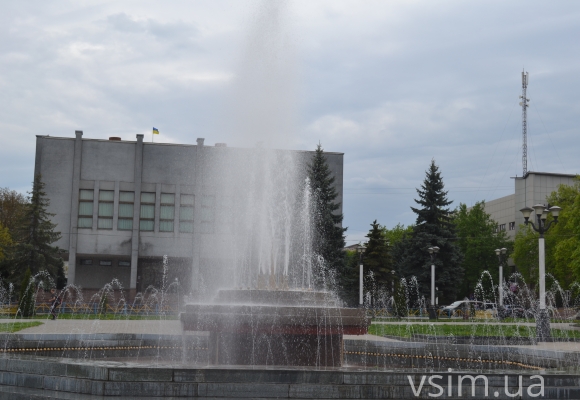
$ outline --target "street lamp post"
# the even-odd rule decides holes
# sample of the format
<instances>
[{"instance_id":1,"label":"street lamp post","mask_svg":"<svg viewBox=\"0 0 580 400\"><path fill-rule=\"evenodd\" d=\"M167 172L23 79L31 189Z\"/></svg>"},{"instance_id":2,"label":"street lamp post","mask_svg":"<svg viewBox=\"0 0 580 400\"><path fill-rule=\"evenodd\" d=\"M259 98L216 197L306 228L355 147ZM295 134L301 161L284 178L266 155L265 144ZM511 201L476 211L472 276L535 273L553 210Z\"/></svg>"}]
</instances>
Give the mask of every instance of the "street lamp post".
<instances>
[{"instance_id":1,"label":"street lamp post","mask_svg":"<svg viewBox=\"0 0 580 400\"><path fill-rule=\"evenodd\" d=\"M428 247L428 251L431 259L431 304L429 310L429 319L436 319L435 304L435 260L440 249L438 246Z\"/></svg>"},{"instance_id":2,"label":"street lamp post","mask_svg":"<svg viewBox=\"0 0 580 400\"><path fill-rule=\"evenodd\" d=\"M357 253L359 253L359 264L360 268L359 283L359 306L363 308L363 272L364 274L363 267L363 255L365 248L364 246L360 245L357 248Z\"/></svg>"},{"instance_id":3,"label":"street lamp post","mask_svg":"<svg viewBox=\"0 0 580 400\"><path fill-rule=\"evenodd\" d=\"M535 204L533 208L527 207L521 209L526 225L530 224L535 231L539 233L539 310L536 317L537 341L544 341L551 337L550 328L550 321L548 313L546 309L545 282L545 250L544 233L548 231L552 224L557 224L559 213L561 208L557 206L553 206L548 209L544 204ZM548 212L552 213L553 219L550 223L546 225ZM536 213L536 223L529 220L532 212Z\"/></svg>"},{"instance_id":4,"label":"street lamp post","mask_svg":"<svg viewBox=\"0 0 580 400\"><path fill-rule=\"evenodd\" d=\"M395 285L395 270L391 270L392 278L392 294L394 297Z\"/></svg>"},{"instance_id":5,"label":"street lamp post","mask_svg":"<svg viewBox=\"0 0 580 400\"><path fill-rule=\"evenodd\" d=\"M499 265L499 282L498 286L499 296L499 306L503 308L503 259L506 253L507 253L507 249L506 248L502 248L500 249L496 249L495 252L498 257Z\"/></svg>"}]
</instances>

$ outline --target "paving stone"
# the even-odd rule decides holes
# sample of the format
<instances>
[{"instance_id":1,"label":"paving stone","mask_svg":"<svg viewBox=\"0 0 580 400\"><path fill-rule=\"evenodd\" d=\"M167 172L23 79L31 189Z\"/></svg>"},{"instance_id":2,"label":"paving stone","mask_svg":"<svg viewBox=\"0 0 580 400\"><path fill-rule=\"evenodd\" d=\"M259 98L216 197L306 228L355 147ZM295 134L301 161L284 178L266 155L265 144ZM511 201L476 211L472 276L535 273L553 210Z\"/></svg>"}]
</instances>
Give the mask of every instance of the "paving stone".
<instances>
[{"instance_id":1,"label":"paving stone","mask_svg":"<svg viewBox=\"0 0 580 400\"><path fill-rule=\"evenodd\" d=\"M84 379L80 379L61 377L45 377L44 380L43 389L55 391L60 391L65 392L96 395L102 396L104 393L104 381L96 381Z\"/></svg>"},{"instance_id":2,"label":"paving stone","mask_svg":"<svg viewBox=\"0 0 580 400\"><path fill-rule=\"evenodd\" d=\"M288 398L289 394L289 385L285 384L252 384L230 383L200 383L198 386L198 396L232 398L230 397L247 398Z\"/></svg>"},{"instance_id":3,"label":"paving stone","mask_svg":"<svg viewBox=\"0 0 580 400\"><path fill-rule=\"evenodd\" d=\"M173 379L173 370L165 368L109 368L108 379L110 381L146 382L171 382Z\"/></svg>"},{"instance_id":4,"label":"paving stone","mask_svg":"<svg viewBox=\"0 0 580 400\"><path fill-rule=\"evenodd\" d=\"M105 382L104 387L104 396L124 396L149 397L154 396L189 397L197 397L197 384L191 383L171 383L149 382Z\"/></svg>"}]
</instances>

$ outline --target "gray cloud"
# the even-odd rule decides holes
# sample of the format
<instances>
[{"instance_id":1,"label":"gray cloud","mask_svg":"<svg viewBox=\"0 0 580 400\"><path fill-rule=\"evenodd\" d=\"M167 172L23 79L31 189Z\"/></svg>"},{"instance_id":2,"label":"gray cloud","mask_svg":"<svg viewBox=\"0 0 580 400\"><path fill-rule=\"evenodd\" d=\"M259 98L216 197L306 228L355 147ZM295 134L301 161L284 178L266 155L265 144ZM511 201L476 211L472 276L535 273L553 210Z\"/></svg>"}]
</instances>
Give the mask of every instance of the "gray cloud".
<instances>
[{"instance_id":1,"label":"gray cloud","mask_svg":"<svg viewBox=\"0 0 580 400\"><path fill-rule=\"evenodd\" d=\"M530 71L529 162L533 170L578 173L577 150L580 144L577 128L580 102L577 98L579 60L580 6L573 2L546 3L538 1L449 1L441 4L425 1L353 1L285 2L280 11L280 27L260 22L260 12L274 12L254 1L220 1L189 3L144 1L96 2L10 2L4 5L0 20L0 136L0 185L25 191L31 183L36 133L71 137L75 129L83 129L87 137L103 138L114 135L129 139L156 126L162 131L158 140L191 143L204 136L208 143L223 142L252 146L259 139L253 132L281 131L281 145L311 150L320 140L327 151L345 152L345 225L349 226L350 240L360 240L375 217L381 224L412 223L415 217L409 210L430 160L435 157L455 205L510 194L513 183L510 177L521 173L521 148L518 99L522 67ZM277 52L266 52L260 43L275 40ZM266 62L277 67L260 70ZM271 98L271 109L262 105Z\"/></svg>"}]
</instances>

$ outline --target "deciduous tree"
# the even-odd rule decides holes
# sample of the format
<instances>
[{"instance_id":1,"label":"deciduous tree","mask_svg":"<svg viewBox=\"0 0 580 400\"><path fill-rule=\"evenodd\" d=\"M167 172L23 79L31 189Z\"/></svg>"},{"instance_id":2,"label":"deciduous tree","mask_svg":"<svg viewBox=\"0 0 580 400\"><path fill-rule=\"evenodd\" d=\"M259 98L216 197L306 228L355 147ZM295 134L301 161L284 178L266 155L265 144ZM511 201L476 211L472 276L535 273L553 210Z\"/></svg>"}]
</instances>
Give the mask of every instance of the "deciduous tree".
<instances>
[{"instance_id":1,"label":"deciduous tree","mask_svg":"<svg viewBox=\"0 0 580 400\"><path fill-rule=\"evenodd\" d=\"M504 231L498 231L497 224L485 210L485 202L478 202L469 210L466 205L461 203L455 213L454 221L458 238L457 243L463 254L463 268L465 272L461 297L468 296L474 293L475 286L481 278L482 272L488 269L497 285L499 277L498 259L494 249L508 248L511 253L512 244Z\"/></svg>"},{"instance_id":2,"label":"deciduous tree","mask_svg":"<svg viewBox=\"0 0 580 400\"><path fill-rule=\"evenodd\" d=\"M3 262L7 257L10 251L12 244L12 239L9 233L9 230L0 223L0 262Z\"/></svg>"},{"instance_id":3,"label":"deciduous tree","mask_svg":"<svg viewBox=\"0 0 580 400\"><path fill-rule=\"evenodd\" d=\"M580 180L573 185L560 185L557 190L551 193L547 198L548 204L561 206L561 211L556 225L552 225L544 235L545 241L546 273L553 275L563 288L568 288L569 284L575 280L580 280ZM516 236L513 257L518 269L529 284L536 285L538 278L538 234L529 227L522 226ZM553 219L549 214L547 224ZM535 223L535 218L532 214Z\"/></svg>"},{"instance_id":4,"label":"deciduous tree","mask_svg":"<svg viewBox=\"0 0 580 400\"><path fill-rule=\"evenodd\" d=\"M8 188L0 188L0 224L9 230L12 236L22 216L26 207L27 201L24 195Z\"/></svg>"}]
</instances>

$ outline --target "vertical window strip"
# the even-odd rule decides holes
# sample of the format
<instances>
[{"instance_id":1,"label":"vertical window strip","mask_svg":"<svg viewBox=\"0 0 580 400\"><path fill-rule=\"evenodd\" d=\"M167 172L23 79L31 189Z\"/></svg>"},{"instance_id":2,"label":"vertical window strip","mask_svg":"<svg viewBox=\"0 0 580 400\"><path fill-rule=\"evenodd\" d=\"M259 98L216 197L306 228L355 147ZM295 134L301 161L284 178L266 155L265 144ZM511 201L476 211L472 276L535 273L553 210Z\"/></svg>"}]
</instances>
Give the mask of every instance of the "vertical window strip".
<instances>
[{"instance_id":1,"label":"vertical window strip","mask_svg":"<svg viewBox=\"0 0 580 400\"><path fill-rule=\"evenodd\" d=\"M97 227L99 229L113 229L113 224L112 217L113 219L114 197L114 191L110 190L99 190L98 216Z\"/></svg>"},{"instance_id":2,"label":"vertical window strip","mask_svg":"<svg viewBox=\"0 0 580 400\"><path fill-rule=\"evenodd\" d=\"M201 211L201 223L213 223L215 215L215 196L211 195L202 196Z\"/></svg>"},{"instance_id":3,"label":"vertical window strip","mask_svg":"<svg viewBox=\"0 0 580 400\"><path fill-rule=\"evenodd\" d=\"M194 195L188 194L181 194L180 199L179 224L179 231L183 233L193 233L193 227L194 207L193 209L194 201Z\"/></svg>"},{"instance_id":4,"label":"vertical window strip","mask_svg":"<svg viewBox=\"0 0 580 400\"><path fill-rule=\"evenodd\" d=\"M154 221L148 220L140 220L140 230L143 231L153 231L154 229Z\"/></svg>"},{"instance_id":5,"label":"vertical window strip","mask_svg":"<svg viewBox=\"0 0 580 400\"><path fill-rule=\"evenodd\" d=\"M172 220L160 220L160 224L159 229L160 232L173 232L174 230L174 221Z\"/></svg>"},{"instance_id":6,"label":"vertical window strip","mask_svg":"<svg viewBox=\"0 0 580 400\"><path fill-rule=\"evenodd\" d=\"M165 193L161 193L160 203L162 204L173 205L175 204L175 194Z\"/></svg>"},{"instance_id":7,"label":"vertical window strip","mask_svg":"<svg viewBox=\"0 0 580 400\"><path fill-rule=\"evenodd\" d=\"M161 193L160 201L161 205L159 219L160 217L159 232L174 232L175 204L175 194L169 193Z\"/></svg>"},{"instance_id":8,"label":"vertical window strip","mask_svg":"<svg viewBox=\"0 0 580 400\"><path fill-rule=\"evenodd\" d=\"M81 189L79 195L79 200L88 200L92 201L94 198L94 192L93 190Z\"/></svg>"},{"instance_id":9,"label":"vertical window strip","mask_svg":"<svg viewBox=\"0 0 580 400\"><path fill-rule=\"evenodd\" d=\"M127 191L120 191L119 194L118 224L117 229L120 230L133 230L133 219L134 205L135 193Z\"/></svg>"},{"instance_id":10,"label":"vertical window strip","mask_svg":"<svg viewBox=\"0 0 580 400\"><path fill-rule=\"evenodd\" d=\"M181 194L180 204L183 206L183 205L188 206L193 206L194 204L194 196L189 194Z\"/></svg>"},{"instance_id":11,"label":"vertical window strip","mask_svg":"<svg viewBox=\"0 0 580 400\"><path fill-rule=\"evenodd\" d=\"M141 192L140 218L140 223L139 227L141 231L154 231L155 207L155 193L147 192Z\"/></svg>"},{"instance_id":12,"label":"vertical window strip","mask_svg":"<svg viewBox=\"0 0 580 400\"><path fill-rule=\"evenodd\" d=\"M92 228L93 224L93 208L94 190L80 189L79 194L79 201L78 216L77 227L82 228Z\"/></svg>"},{"instance_id":13,"label":"vertical window strip","mask_svg":"<svg viewBox=\"0 0 580 400\"><path fill-rule=\"evenodd\" d=\"M185 233L192 233L193 231L193 222L189 221L180 221L179 225L180 231L180 232Z\"/></svg>"},{"instance_id":14,"label":"vertical window strip","mask_svg":"<svg viewBox=\"0 0 580 400\"><path fill-rule=\"evenodd\" d=\"M133 220L131 219L125 219L119 218L118 221L118 230L132 230L133 228Z\"/></svg>"},{"instance_id":15,"label":"vertical window strip","mask_svg":"<svg viewBox=\"0 0 580 400\"><path fill-rule=\"evenodd\" d=\"M93 202L91 201L83 201L79 203L79 216L91 216L92 219L93 209Z\"/></svg>"},{"instance_id":16,"label":"vertical window strip","mask_svg":"<svg viewBox=\"0 0 580 400\"><path fill-rule=\"evenodd\" d=\"M92 228L92 216L91 218L83 217L79 217L78 220L78 228Z\"/></svg>"},{"instance_id":17,"label":"vertical window strip","mask_svg":"<svg viewBox=\"0 0 580 400\"><path fill-rule=\"evenodd\" d=\"M121 191L119 201L121 202L130 203L134 203L134 197L135 199L134 192Z\"/></svg>"},{"instance_id":18,"label":"vertical window strip","mask_svg":"<svg viewBox=\"0 0 580 400\"><path fill-rule=\"evenodd\" d=\"M114 191L110 190L100 190L99 193L99 201L112 202L114 201Z\"/></svg>"},{"instance_id":19,"label":"vertical window strip","mask_svg":"<svg viewBox=\"0 0 580 400\"><path fill-rule=\"evenodd\" d=\"M141 195L141 203L150 203L154 204L155 202L155 193L147 192L142 192Z\"/></svg>"},{"instance_id":20,"label":"vertical window strip","mask_svg":"<svg viewBox=\"0 0 580 400\"><path fill-rule=\"evenodd\" d=\"M173 205L169 206L170 205L162 205L160 208L160 219L165 220L173 220L174 218L174 209L175 209Z\"/></svg>"},{"instance_id":21,"label":"vertical window strip","mask_svg":"<svg viewBox=\"0 0 580 400\"><path fill-rule=\"evenodd\" d=\"M113 216L113 203L101 203L100 201L98 211L98 216L101 217L108 217L112 218Z\"/></svg>"}]
</instances>

